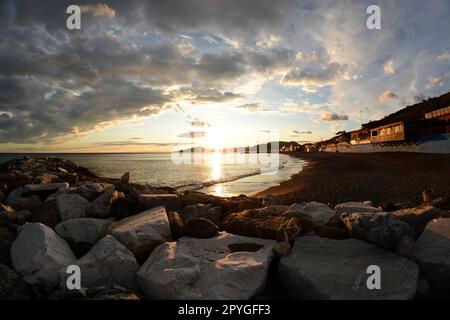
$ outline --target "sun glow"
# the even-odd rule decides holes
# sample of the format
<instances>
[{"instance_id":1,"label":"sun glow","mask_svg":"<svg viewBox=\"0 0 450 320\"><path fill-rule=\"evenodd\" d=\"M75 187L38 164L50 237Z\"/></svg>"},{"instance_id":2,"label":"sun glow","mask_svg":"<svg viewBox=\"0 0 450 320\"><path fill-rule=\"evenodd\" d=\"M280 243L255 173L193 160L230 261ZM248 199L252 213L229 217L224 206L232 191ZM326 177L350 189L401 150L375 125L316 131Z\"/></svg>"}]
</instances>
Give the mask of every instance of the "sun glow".
<instances>
[{"instance_id":1,"label":"sun glow","mask_svg":"<svg viewBox=\"0 0 450 320\"><path fill-rule=\"evenodd\" d=\"M206 143L206 147L209 148L216 150L219 150L225 147L225 133L224 131L220 131L216 129L209 129L207 133Z\"/></svg>"}]
</instances>

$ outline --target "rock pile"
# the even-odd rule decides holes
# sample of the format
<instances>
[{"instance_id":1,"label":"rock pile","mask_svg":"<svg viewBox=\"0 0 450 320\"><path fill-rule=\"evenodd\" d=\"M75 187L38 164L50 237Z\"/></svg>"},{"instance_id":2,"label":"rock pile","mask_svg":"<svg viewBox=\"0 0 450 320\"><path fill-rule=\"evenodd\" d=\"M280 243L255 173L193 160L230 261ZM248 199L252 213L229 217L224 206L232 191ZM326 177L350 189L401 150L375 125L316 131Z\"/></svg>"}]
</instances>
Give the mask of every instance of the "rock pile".
<instances>
[{"instance_id":1,"label":"rock pile","mask_svg":"<svg viewBox=\"0 0 450 320\"><path fill-rule=\"evenodd\" d=\"M414 208L384 211L368 202L346 202L332 208L323 203L313 202L284 205L274 195L261 199L243 196L226 198L188 191L177 193L172 190L138 188L131 183L129 172L119 180L102 179L70 162L53 158L26 158L5 163L0 168L1 184L6 185L0 204L0 299L28 299L32 298L65 299L243 299L269 296L267 278L274 279L295 299L405 299L437 297L449 297L450 269L450 219L440 217L448 215L430 203ZM379 267L381 274L381 289L368 288L368 267ZM77 266L80 271L81 289L69 289L67 283L71 273L67 272L69 266Z\"/></svg>"}]
</instances>

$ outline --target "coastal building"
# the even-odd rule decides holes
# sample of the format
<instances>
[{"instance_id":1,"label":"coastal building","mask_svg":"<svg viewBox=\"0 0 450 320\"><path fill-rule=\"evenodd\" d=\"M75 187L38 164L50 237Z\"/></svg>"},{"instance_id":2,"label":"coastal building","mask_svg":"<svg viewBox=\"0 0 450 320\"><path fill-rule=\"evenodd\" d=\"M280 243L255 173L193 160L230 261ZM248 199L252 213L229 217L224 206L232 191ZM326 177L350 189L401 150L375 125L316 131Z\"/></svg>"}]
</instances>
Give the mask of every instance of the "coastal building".
<instances>
[{"instance_id":1,"label":"coastal building","mask_svg":"<svg viewBox=\"0 0 450 320\"><path fill-rule=\"evenodd\" d=\"M400 122L392 123L375 128L370 130L369 142L374 143L385 142L396 141L400 141L405 139L404 123L401 120Z\"/></svg>"},{"instance_id":2,"label":"coastal building","mask_svg":"<svg viewBox=\"0 0 450 320\"><path fill-rule=\"evenodd\" d=\"M284 145L279 148L280 153L288 153L300 151L301 147L298 143L293 143L285 145Z\"/></svg>"},{"instance_id":3,"label":"coastal building","mask_svg":"<svg viewBox=\"0 0 450 320\"><path fill-rule=\"evenodd\" d=\"M371 142L370 137L370 132L368 129L364 128L360 129L349 132L350 136L350 144L354 145L361 144L369 143Z\"/></svg>"},{"instance_id":4,"label":"coastal building","mask_svg":"<svg viewBox=\"0 0 450 320\"><path fill-rule=\"evenodd\" d=\"M339 132L331 139L320 143L320 151L331 152L382 152L391 151L443 153L450 153L450 92L439 97L429 99L413 105L406 107L379 120L366 123L360 129L349 132Z\"/></svg>"},{"instance_id":5,"label":"coastal building","mask_svg":"<svg viewBox=\"0 0 450 320\"><path fill-rule=\"evenodd\" d=\"M425 114L425 119L433 119L446 120L450 120L450 106L447 106L447 107L432 111Z\"/></svg>"}]
</instances>

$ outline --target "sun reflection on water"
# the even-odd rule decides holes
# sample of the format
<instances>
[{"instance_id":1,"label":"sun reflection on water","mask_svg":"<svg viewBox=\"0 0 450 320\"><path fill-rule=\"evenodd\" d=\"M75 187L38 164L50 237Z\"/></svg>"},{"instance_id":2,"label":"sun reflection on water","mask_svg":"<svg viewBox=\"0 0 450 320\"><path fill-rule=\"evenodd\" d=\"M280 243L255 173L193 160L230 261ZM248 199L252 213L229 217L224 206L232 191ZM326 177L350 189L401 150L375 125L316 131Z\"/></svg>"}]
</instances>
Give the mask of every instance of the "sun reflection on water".
<instances>
[{"instance_id":1,"label":"sun reflection on water","mask_svg":"<svg viewBox=\"0 0 450 320\"><path fill-rule=\"evenodd\" d=\"M214 186L214 195L217 196L223 196L222 191L222 185L220 184L218 184Z\"/></svg>"},{"instance_id":2,"label":"sun reflection on water","mask_svg":"<svg viewBox=\"0 0 450 320\"><path fill-rule=\"evenodd\" d=\"M222 162L221 160L222 154L221 152L215 151L212 156L211 167L211 175L213 180L216 180L221 178L222 176Z\"/></svg>"}]
</instances>

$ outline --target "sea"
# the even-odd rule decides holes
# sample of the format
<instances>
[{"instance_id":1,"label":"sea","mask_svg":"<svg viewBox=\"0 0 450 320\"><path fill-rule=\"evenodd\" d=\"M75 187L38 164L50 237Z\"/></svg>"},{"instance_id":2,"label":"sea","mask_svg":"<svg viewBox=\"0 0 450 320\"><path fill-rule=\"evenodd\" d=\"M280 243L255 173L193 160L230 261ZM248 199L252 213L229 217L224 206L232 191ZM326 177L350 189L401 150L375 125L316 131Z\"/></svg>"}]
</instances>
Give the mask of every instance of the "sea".
<instances>
[{"instance_id":1,"label":"sea","mask_svg":"<svg viewBox=\"0 0 450 320\"><path fill-rule=\"evenodd\" d=\"M68 160L87 168L100 177L119 178L125 172L129 172L133 183L146 184L157 187L172 187L181 190L195 190L219 196L234 196L242 194L249 196L256 194L270 187L279 185L282 181L289 180L291 176L301 171L306 164L303 160L283 154L277 154L277 165L268 170L265 162L257 161L273 155L267 154L255 154L245 155L246 158L238 161L231 159L220 152L216 152L202 158L202 161L192 161L192 163L180 163L179 159L175 159L171 153L109 153L96 154L88 153L76 153L26 154L36 156L51 156ZM23 157L25 154L2 153L0 157L0 163Z\"/></svg>"}]
</instances>

